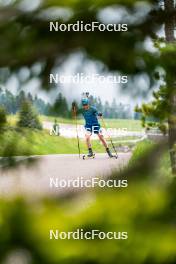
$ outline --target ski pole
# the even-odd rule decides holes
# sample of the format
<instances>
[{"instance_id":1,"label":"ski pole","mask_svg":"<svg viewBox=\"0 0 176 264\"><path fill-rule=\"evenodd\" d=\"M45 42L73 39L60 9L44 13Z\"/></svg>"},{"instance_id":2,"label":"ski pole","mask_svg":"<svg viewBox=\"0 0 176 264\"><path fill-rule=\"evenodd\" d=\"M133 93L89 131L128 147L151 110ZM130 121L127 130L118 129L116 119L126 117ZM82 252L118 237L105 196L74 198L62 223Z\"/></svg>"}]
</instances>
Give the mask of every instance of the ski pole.
<instances>
[{"instance_id":1,"label":"ski pole","mask_svg":"<svg viewBox=\"0 0 176 264\"><path fill-rule=\"evenodd\" d=\"M78 127L77 116L77 112L76 105L74 102L72 105L73 114L75 122L76 129L77 139L77 144L79 156L79 159L81 154L80 147L80 141L78 131Z\"/></svg>"},{"instance_id":2,"label":"ski pole","mask_svg":"<svg viewBox=\"0 0 176 264\"><path fill-rule=\"evenodd\" d=\"M115 152L116 156L118 156L118 154L112 139L109 133L108 134L107 126L102 115L99 117L101 117L102 123L104 127L106 130L106 132L110 141L113 148Z\"/></svg>"}]
</instances>

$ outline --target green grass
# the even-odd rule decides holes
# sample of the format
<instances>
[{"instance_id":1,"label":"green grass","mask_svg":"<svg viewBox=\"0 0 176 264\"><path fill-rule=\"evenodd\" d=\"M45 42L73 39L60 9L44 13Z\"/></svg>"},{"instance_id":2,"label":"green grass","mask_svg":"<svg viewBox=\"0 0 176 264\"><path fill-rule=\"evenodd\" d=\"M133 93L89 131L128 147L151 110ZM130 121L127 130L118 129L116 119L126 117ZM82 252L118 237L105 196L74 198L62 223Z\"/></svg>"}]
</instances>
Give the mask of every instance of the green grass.
<instances>
[{"instance_id":1,"label":"green grass","mask_svg":"<svg viewBox=\"0 0 176 264\"><path fill-rule=\"evenodd\" d=\"M105 119L105 124L106 124L108 128L126 129L132 131L141 131L142 129L141 122L140 120L136 120L118 119ZM71 124L75 124L75 122L73 119L57 118L49 116L40 116L40 118L43 122L44 121L54 122L55 119L57 119L58 123ZM84 120L82 119L78 119L78 124L82 125L84 124ZM101 124L101 121L100 122Z\"/></svg>"},{"instance_id":2,"label":"green grass","mask_svg":"<svg viewBox=\"0 0 176 264\"><path fill-rule=\"evenodd\" d=\"M165 150L161 155L160 159L158 163L157 170L156 168L155 174L161 179L168 178L172 177L171 168L171 164L169 155L169 151ZM153 142L149 140L144 140L144 141L137 144L133 152L133 154L130 160L129 165L129 166L133 166L134 164L140 160L140 158L144 156L145 154L150 153L150 152L155 145L156 143Z\"/></svg>"},{"instance_id":3,"label":"green grass","mask_svg":"<svg viewBox=\"0 0 176 264\"><path fill-rule=\"evenodd\" d=\"M140 120L136 120L118 119L105 119L105 123L109 129L110 128L125 129L132 131L141 131L142 129L141 122ZM75 124L75 123L74 119L70 119L62 118L58 117L46 116L41 115L40 118L41 121L55 122L54 121L56 118L58 123L69 124ZM8 118L8 122L9 124L14 126L16 123L18 119L18 115L9 115ZM82 119L78 119L78 124L82 125L84 124L84 120ZM101 121L100 122L101 124Z\"/></svg>"},{"instance_id":4,"label":"green grass","mask_svg":"<svg viewBox=\"0 0 176 264\"><path fill-rule=\"evenodd\" d=\"M10 126L15 126L18 120L18 115L17 114L15 115L8 115L7 117L7 121Z\"/></svg>"},{"instance_id":5,"label":"green grass","mask_svg":"<svg viewBox=\"0 0 176 264\"><path fill-rule=\"evenodd\" d=\"M58 123L69 124L75 124L75 120L73 119L71 119L59 117L48 116L40 115L40 120L43 121L54 122L56 118ZM84 124L83 120L78 119L78 124Z\"/></svg>"},{"instance_id":6,"label":"green grass","mask_svg":"<svg viewBox=\"0 0 176 264\"><path fill-rule=\"evenodd\" d=\"M36 155L59 154L78 154L77 143L77 139L69 139L57 136L50 136L47 131L32 131L28 129L17 129L19 130L12 129L8 129L5 133L1 134L0 139L1 144L0 145L0 156L9 156L32 155ZM105 152L103 147L98 140L93 141L93 146L96 152ZM84 140L80 140L81 153L87 153L86 146Z\"/></svg>"},{"instance_id":7,"label":"green grass","mask_svg":"<svg viewBox=\"0 0 176 264\"><path fill-rule=\"evenodd\" d=\"M60 154L74 154L78 153L77 144L77 139L70 139L62 137L54 136L49 136L49 131L44 131L46 130L41 131L25 129L20 129L15 127L18 119L18 115L9 115L8 118L8 122L9 128L7 128L5 133L1 135L0 140L1 141L0 148L0 156L4 156L35 155ZM115 128L126 128L130 130L140 130L141 128L140 121L130 120L105 120L108 127ZM92 142L95 152L100 153L104 152L104 148L97 139ZM58 122L61 123L74 124L74 120L61 118L57 118ZM81 153L86 153L87 150L84 139L80 141ZM54 122L55 117L40 116L41 121L47 121ZM83 124L85 120L78 120L78 124Z\"/></svg>"},{"instance_id":8,"label":"green grass","mask_svg":"<svg viewBox=\"0 0 176 264\"><path fill-rule=\"evenodd\" d=\"M135 148L133 152L133 154L130 160L129 165L133 165L135 163L139 160L139 158L143 156L153 148L154 144L152 141L148 140L144 140L144 141L138 143Z\"/></svg>"}]
</instances>

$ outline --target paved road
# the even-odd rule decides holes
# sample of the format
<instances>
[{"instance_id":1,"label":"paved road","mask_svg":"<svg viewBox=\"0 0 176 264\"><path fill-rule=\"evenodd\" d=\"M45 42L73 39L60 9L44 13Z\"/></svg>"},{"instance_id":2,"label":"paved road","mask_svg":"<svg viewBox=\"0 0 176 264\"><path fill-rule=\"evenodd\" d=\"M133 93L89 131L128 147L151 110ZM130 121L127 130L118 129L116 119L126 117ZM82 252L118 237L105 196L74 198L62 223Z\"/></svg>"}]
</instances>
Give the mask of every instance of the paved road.
<instances>
[{"instance_id":1,"label":"paved road","mask_svg":"<svg viewBox=\"0 0 176 264\"><path fill-rule=\"evenodd\" d=\"M83 177L85 179L89 179L98 175L100 177L105 177L115 169L121 168L128 163L131 153L120 153L118 159L109 159L106 155L102 154L97 154L96 159L92 160L85 160L79 159L78 155L60 155L38 156L34 157L35 163L31 166L25 165L25 162L21 162L19 166L16 168L5 170L0 169L0 197L11 197L19 195L37 198L45 196L61 195L70 189L56 188L50 188L50 178L57 179L75 179L79 177Z\"/></svg>"}]
</instances>

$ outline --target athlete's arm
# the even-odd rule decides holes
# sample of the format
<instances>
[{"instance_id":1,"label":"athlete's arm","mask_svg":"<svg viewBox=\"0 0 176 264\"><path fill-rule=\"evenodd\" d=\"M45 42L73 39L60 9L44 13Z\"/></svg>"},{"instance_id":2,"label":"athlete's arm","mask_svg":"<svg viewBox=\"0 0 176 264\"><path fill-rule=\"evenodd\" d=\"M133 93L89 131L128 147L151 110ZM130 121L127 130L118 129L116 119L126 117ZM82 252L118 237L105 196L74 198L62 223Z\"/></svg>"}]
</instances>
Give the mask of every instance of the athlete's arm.
<instances>
[{"instance_id":1,"label":"athlete's arm","mask_svg":"<svg viewBox=\"0 0 176 264\"><path fill-rule=\"evenodd\" d=\"M98 112L96 108L95 107L91 107L92 111L93 114L98 115Z\"/></svg>"}]
</instances>

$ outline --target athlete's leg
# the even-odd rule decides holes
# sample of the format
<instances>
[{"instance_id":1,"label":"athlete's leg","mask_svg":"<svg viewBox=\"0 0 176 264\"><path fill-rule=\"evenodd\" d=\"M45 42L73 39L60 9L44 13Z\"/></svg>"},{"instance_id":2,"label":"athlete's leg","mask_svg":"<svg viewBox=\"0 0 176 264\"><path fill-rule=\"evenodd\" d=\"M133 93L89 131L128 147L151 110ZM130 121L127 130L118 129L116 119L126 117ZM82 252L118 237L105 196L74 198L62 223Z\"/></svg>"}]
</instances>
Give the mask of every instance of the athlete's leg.
<instances>
[{"instance_id":1,"label":"athlete's leg","mask_svg":"<svg viewBox=\"0 0 176 264\"><path fill-rule=\"evenodd\" d=\"M86 141L86 143L88 150L88 157L92 157L93 156L93 152L91 143L91 139L92 131L91 127L87 127L89 126L85 127L86 131L85 137Z\"/></svg>"},{"instance_id":2,"label":"athlete's leg","mask_svg":"<svg viewBox=\"0 0 176 264\"><path fill-rule=\"evenodd\" d=\"M109 157L112 158L113 156L109 148L105 139L104 140L104 136L100 133L98 133L98 136L100 140L103 144L106 149L106 151Z\"/></svg>"},{"instance_id":3,"label":"athlete's leg","mask_svg":"<svg viewBox=\"0 0 176 264\"><path fill-rule=\"evenodd\" d=\"M103 133L102 135L102 131L100 125L94 125L93 128L93 133L98 135L99 139L107 150L108 146L105 139L104 138Z\"/></svg>"},{"instance_id":4,"label":"athlete's leg","mask_svg":"<svg viewBox=\"0 0 176 264\"><path fill-rule=\"evenodd\" d=\"M86 139L87 148L89 149L92 148L91 141L91 133L86 133L85 137Z\"/></svg>"},{"instance_id":5,"label":"athlete's leg","mask_svg":"<svg viewBox=\"0 0 176 264\"><path fill-rule=\"evenodd\" d=\"M105 140L103 135L100 133L98 133L98 136L100 140L106 149L108 148L108 146L106 140Z\"/></svg>"},{"instance_id":6,"label":"athlete's leg","mask_svg":"<svg viewBox=\"0 0 176 264\"><path fill-rule=\"evenodd\" d=\"M91 134L86 134L86 140L88 151L88 155L86 156L90 157L93 157L94 154L93 153L91 142Z\"/></svg>"}]
</instances>

